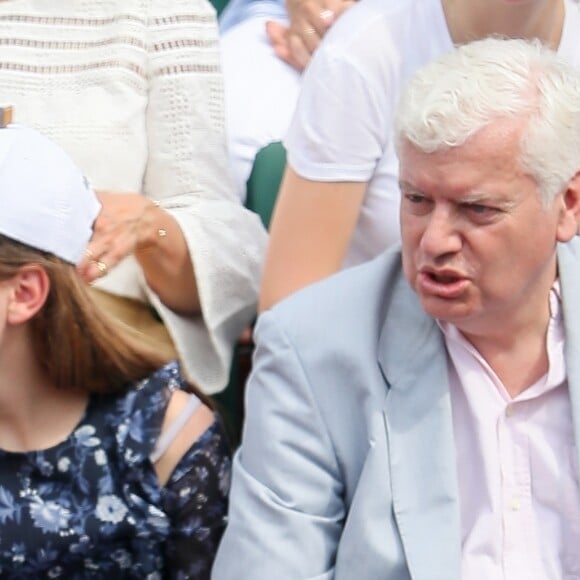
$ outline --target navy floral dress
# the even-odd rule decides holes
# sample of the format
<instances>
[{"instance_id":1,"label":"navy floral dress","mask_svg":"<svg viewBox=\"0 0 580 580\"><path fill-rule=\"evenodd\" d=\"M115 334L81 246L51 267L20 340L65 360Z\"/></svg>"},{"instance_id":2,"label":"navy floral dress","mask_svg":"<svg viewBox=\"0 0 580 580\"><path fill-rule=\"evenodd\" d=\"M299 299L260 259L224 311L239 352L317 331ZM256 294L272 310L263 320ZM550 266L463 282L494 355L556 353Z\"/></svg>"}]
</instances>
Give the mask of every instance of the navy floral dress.
<instances>
[{"instance_id":1,"label":"navy floral dress","mask_svg":"<svg viewBox=\"0 0 580 580\"><path fill-rule=\"evenodd\" d=\"M120 395L92 395L83 418L67 440L47 450L25 453L0 452L0 578L5 579L60 578L67 579L118 578L161 579L209 578L212 562L225 525L231 466L229 450L218 418L182 458L164 487L160 487L149 456L158 438L170 395L173 390L186 388L177 363L171 363L134 388Z\"/></svg>"}]
</instances>

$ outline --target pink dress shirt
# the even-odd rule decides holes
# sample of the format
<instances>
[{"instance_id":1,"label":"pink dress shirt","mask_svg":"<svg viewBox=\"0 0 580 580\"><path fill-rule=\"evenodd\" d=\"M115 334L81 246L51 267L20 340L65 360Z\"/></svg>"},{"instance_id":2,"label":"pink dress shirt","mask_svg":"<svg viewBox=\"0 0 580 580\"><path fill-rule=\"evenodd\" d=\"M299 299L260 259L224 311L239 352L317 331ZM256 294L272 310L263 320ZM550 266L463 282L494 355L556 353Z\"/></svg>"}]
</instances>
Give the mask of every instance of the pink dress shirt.
<instances>
[{"instance_id":1,"label":"pink dress shirt","mask_svg":"<svg viewBox=\"0 0 580 580\"><path fill-rule=\"evenodd\" d=\"M462 580L580 580L580 495L575 445L564 358L564 333L558 287L556 282L550 294L551 317L547 335L549 372L513 400L491 367L452 324L441 323L449 356L450 383L457 461L462 531Z\"/></svg>"}]
</instances>

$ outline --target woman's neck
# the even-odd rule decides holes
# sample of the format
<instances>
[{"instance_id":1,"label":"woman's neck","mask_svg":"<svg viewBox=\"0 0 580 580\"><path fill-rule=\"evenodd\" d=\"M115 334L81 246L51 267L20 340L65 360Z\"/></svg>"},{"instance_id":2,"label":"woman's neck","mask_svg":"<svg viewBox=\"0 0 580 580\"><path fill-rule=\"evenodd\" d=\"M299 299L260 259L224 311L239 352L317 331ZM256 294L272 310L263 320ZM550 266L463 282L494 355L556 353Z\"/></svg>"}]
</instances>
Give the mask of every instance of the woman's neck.
<instances>
[{"instance_id":1,"label":"woman's neck","mask_svg":"<svg viewBox=\"0 0 580 580\"><path fill-rule=\"evenodd\" d=\"M86 407L88 395L67 389L59 388L51 383L28 347L13 345L13 348L4 349L0 357L0 448L7 451L22 452L49 448L66 439L81 419Z\"/></svg>"},{"instance_id":2,"label":"woman's neck","mask_svg":"<svg viewBox=\"0 0 580 580\"><path fill-rule=\"evenodd\" d=\"M529 1L510 4L503 0L442 0L443 7L450 34L454 43L459 44L483 38L494 34L508 37L521 38L537 38L554 49L558 48L561 38L565 13L564 0Z\"/></svg>"}]
</instances>

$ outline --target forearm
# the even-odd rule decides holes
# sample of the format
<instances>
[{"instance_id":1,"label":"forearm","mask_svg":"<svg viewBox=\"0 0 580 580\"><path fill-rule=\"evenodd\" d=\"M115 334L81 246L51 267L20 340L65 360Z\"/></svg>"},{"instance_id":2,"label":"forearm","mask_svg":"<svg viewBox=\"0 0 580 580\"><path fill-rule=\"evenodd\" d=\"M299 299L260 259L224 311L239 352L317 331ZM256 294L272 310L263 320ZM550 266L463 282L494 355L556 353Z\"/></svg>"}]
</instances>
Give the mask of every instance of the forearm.
<instances>
[{"instance_id":1,"label":"forearm","mask_svg":"<svg viewBox=\"0 0 580 580\"><path fill-rule=\"evenodd\" d=\"M232 194L227 174L227 160L223 127L223 101L217 28L213 16L202 3L189 3L184 0L173 0L169 3L157 0L151 3L152 20L149 32L149 64L151 68L147 112L148 160L142 189L150 200L163 200L174 207L177 199L180 211L187 211L201 199L229 199ZM158 207L154 213L155 224L148 228L148 243L137 248L135 254L150 289L157 294L163 305L180 314L189 315L201 312L196 272L186 239L192 244L190 224L179 223L173 215ZM158 236L160 230L167 234Z\"/></svg>"},{"instance_id":2,"label":"forearm","mask_svg":"<svg viewBox=\"0 0 580 580\"><path fill-rule=\"evenodd\" d=\"M142 269L147 284L159 297L162 303L179 314L188 315L200 313L201 309L194 267L183 233L175 218L158 206L154 211L150 212L150 221L146 224L147 234L142 243L136 248L135 255Z\"/></svg>"},{"instance_id":3,"label":"forearm","mask_svg":"<svg viewBox=\"0 0 580 580\"><path fill-rule=\"evenodd\" d=\"M266 310L282 299L300 289L340 270L354 231L363 201L366 184L349 182L317 182L301 177L289 166L285 174L276 205L270 230L270 239L262 279L259 309Z\"/></svg>"}]
</instances>

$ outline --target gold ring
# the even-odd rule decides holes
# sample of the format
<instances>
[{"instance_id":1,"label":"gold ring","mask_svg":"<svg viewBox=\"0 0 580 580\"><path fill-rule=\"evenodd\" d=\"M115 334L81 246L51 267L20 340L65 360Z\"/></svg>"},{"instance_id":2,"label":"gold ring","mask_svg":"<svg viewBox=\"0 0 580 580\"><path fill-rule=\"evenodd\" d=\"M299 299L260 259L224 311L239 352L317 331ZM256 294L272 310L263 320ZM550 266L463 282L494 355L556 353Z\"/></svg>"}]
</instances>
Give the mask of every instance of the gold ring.
<instances>
[{"instance_id":1,"label":"gold ring","mask_svg":"<svg viewBox=\"0 0 580 580\"><path fill-rule=\"evenodd\" d=\"M304 34L307 35L307 36L316 34L316 32L315 28L311 27L304 29Z\"/></svg>"},{"instance_id":2,"label":"gold ring","mask_svg":"<svg viewBox=\"0 0 580 580\"><path fill-rule=\"evenodd\" d=\"M85 256L89 259L91 259L95 256L94 255L93 251L88 248L86 248L84 252Z\"/></svg>"},{"instance_id":3,"label":"gold ring","mask_svg":"<svg viewBox=\"0 0 580 580\"><path fill-rule=\"evenodd\" d=\"M95 261L95 264L99 271L101 275L101 276L105 276L107 274L108 268L107 264L105 262L101 261Z\"/></svg>"},{"instance_id":4,"label":"gold ring","mask_svg":"<svg viewBox=\"0 0 580 580\"><path fill-rule=\"evenodd\" d=\"M334 18L334 11L329 9L325 9L321 10L319 15L321 19L325 21L326 22L331 22Z\"/></svg>"}]
</instances>

